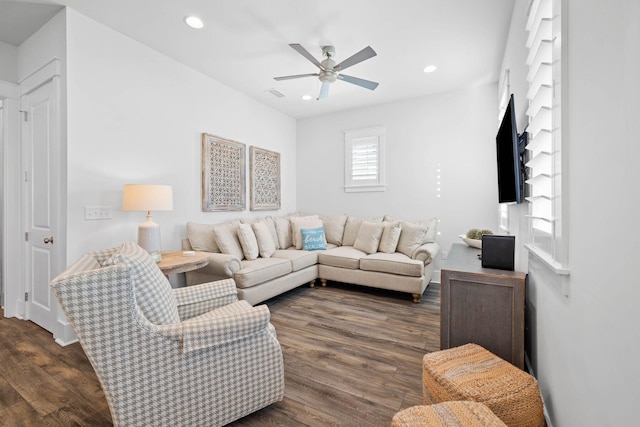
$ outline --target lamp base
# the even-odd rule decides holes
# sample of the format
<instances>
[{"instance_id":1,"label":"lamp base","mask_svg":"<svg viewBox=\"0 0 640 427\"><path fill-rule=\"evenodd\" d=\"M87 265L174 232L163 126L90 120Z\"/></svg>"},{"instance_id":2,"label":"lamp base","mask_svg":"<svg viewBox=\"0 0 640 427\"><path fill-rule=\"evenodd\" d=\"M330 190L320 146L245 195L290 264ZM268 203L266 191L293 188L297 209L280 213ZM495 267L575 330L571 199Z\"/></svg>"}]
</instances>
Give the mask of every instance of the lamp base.
<instances>
[{"instance_id":1,"label":"lamp base","mask_svg":"<svg viewBox=\"0 0 640 427\"><path fill-rule=\"evenodd\" d=\"M138 245L144 249L153 256L157 263L160 261L160 251L161 247L160 228L158 224L154 222L148 217L147 221L139 225L138 232Z\"/></svg>"}]
</instances>

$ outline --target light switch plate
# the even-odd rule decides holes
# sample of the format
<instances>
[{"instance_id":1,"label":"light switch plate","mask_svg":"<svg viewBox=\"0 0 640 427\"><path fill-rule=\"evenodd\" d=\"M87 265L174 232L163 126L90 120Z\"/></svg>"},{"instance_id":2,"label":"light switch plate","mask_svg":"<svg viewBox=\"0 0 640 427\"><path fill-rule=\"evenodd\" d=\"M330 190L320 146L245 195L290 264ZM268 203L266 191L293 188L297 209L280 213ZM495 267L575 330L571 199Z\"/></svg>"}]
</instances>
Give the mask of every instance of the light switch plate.
<instances>
[{"instance_id":1,"label":"light switch plate","mask_svg":"<svg viewBox=\"0 0 640 427\"><path fill-rule=\"evenodd\" d=\"M85 206L85 220L98 220L111 219L112 215L111 206Z\"/></svg>"}]
</instances>

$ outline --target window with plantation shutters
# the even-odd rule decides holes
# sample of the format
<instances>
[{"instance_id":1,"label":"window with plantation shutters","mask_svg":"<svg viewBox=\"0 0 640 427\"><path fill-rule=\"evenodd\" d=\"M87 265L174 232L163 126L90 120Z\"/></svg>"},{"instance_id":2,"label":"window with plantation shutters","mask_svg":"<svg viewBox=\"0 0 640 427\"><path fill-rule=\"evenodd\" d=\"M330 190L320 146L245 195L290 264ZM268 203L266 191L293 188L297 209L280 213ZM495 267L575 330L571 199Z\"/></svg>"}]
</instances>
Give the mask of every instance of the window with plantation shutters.
<instances>
[{"instance_id":1,"label":"window with plantation shutters","mask_svg":"<svg viewBox=\"0 0 640 427\"><path fill-rule=\"evenodd\" d=\"M370 191L385 191L384 172L384 146L385 130L383 126L349 131L345 132L345 192Z\"/></svg>"},{"instance_id":2,"label":"window with plantation shutters","mask_svg":"<svg viewBox=\"0 0 640 427\"><path fill-rule=\"evenodd\" d=\"M561 0L531 0L529 8L526 29L528 33L527 42L528 90L527 94L528 104L527 114L529 121L527 129L529 139L526 148L528 160L526 164L528 178L526 182L528 186L529 215L532 241L529 246L532 251L542 257L559 272L566 260L566 252L563 248L562 234L562 220L561 103L560 89L561 75Z\"/></svg>"}]
</instances>

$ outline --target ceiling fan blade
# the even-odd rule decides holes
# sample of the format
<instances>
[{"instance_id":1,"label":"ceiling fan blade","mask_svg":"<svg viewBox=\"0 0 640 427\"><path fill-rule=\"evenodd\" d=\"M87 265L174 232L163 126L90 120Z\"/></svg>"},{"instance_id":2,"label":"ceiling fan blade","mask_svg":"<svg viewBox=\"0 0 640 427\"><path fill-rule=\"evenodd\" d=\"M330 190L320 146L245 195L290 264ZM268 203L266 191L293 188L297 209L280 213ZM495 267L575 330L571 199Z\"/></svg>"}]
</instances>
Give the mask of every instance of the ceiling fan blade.
<instances>
[{"instance_id":1,"label":"ceiling fan blade","mask_svg":"<svg viewBox=\"0 0 640 427\"><path fill-rule=\"evenodd\" d=\"M377 55L377 53L369 46L366 47L359 52L346 59L334 67L334 71L340 71L352 66Z\"/></svg>"},{"instance_id":2,"label":"ceiling fan blade","mask_svg":"<svg viewBox=\"0 0 640 427\"><path fill-rule=\"evenodd\" d=\"M337 78L344 81L372 90L375 90L379 84L379 83L359 78L342 74L338 74Z\"/></svg>"},{"instance_id":3,"label":"ceiling fan blade","mask_svg":"<svg viewBox=\"0 0 640 427\"><path fill-rule=\"evenodd\" d=\"M314 76L316 77L320 75L317 73L308 73L310 74L306 74L292 75L286 76L274 77L274 80L280 81L283 80L295 79L300 78Z\"/></svg>"},{"instance_id":4,"label":"ceiling fan blade","mask_svg":"<svg viewBox=\"0 0 640 427\"><path fill-rule=\"evenodd\" d=\"M330 84L326 82L323 82L321 87L319 95L317 99L319 100L322 99L327 98L329 93L329 88Z\"/></svg>"},{"instance_id":5,"label":"ceiling fan blade","mask_svg":"<svg viewBox=\"0 0 640 427\"><path fill-rule=\"evenodd\" d=\"M302 45L298 44L289 44L292 48L302 55L311 62L319 68L319 69L324 70L324 68L318 60L305 49Z\"/></svg>"}]
</instances>

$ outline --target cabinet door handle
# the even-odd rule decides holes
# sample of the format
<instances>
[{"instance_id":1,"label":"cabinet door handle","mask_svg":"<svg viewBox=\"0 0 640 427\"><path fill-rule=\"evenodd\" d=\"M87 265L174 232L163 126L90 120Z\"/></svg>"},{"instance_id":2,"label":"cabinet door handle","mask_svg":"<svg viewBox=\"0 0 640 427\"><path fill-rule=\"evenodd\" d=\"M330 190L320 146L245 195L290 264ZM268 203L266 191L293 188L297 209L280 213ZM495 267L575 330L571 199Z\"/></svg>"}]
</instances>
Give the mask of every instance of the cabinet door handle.
<instances>
[{"instance_id":1,"label":"cabinet door handle","mask_svg":"<svg viewBox=\"0 0 640 427\"><path fill-rule=\"evenodd\" d=\"M44 243L47 244L51 243L52 244L54 243L54 239L52 235L51 237L45 238L44 239Z\"/></svg>"}]
</instances>

